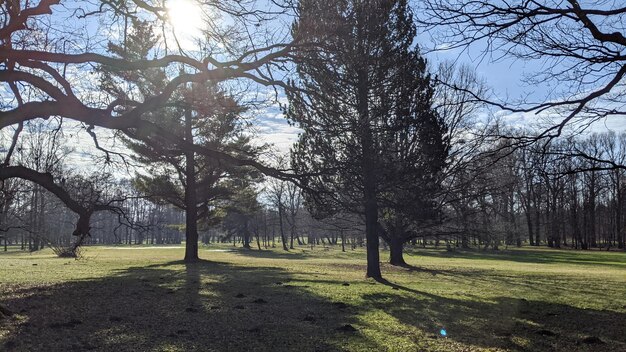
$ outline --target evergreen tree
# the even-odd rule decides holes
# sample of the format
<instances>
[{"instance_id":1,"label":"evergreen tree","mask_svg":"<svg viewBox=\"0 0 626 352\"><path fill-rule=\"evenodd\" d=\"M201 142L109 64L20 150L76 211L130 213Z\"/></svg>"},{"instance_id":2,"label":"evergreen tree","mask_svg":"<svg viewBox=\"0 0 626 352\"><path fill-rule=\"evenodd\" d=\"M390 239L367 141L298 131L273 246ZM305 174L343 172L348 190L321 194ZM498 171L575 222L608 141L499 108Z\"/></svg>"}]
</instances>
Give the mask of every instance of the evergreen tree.
<instances>
[{"instance_id":1,"label":"evergreen tree","mask_svg":"<svg viewBox=\"0 0 626 352\"><path fill-rule=\"evenodd\" d=\"M434 216L433 198L439 185L439 174L444 165L449 143L445 124L432 108L433 87L426 69L426 64L414 43L415 33L411 12L405 0L343 0L329 4L319 0L302 0L299 4L299 18L293 27L293 36L307 43L296 54L298 80L294 83L298 88L288 92L289 106L285 115L304 130L292 154L294 167L303 175L309 204L316 204L319 217L343 210L364 215L367 244L367 277L380 278L379 253L379 234L394 244L395 255L400 241L400 257L407 225L392 229L391 225L407 219L425 219Z\"/></svg>"},{"instance_id":2,"label":"evergreen tree","mask_svg":"<svg viewBox=\"0 0 626 352\"><path fill-rule=\"evenodd\" d=\"M227 232L228 236L233 236L233 243L238 234L241 238L243 247L247 249L251 249L250 244L253 236L256 236L258 245L260 250L258 234L260 224L257 223L258 219L258 213L263 209L258 199L258 192L254 189L253 185L249 185L240 189L233 197L234 202L224 207L225 215L222 225L223 229Z\"/></svg>"},{"instance_id":3,"label":"evergreen tree","mask_svg":"<svg viewBox=\"0 0 626 352\"><path fill-rule=\"evenodd\" d=\"M145 172L137 175L134 185L156 202L171 204L185 211L186 217L185 225L186 245L185 261L192 262L198 260L198 223L213 224L218 220L215 216L217 209L248 185L260 178L260 174L251 168L237 167L203 155L197 155L189 148L182 148L173 142L154 138L148 130L139 128L126 133L125 143L135 152L137 160L147 166ZM216 83L207 82L200 84L192 84L178 90L166 107L145 114L146 119L155 121L190 145L201 145L216 150L224 151L236 156L254 157L260 152L260 148L253 146L245 129L246 123L242 118L243 108ZM102 67L102 88L130 105L135 101L165 88L167 72L160 69L135 70L131 72L113 70ZM133 26L123 45L110 44L109 48L111 52L126 59L147 59L158 41L148 23L135 20ZM121 84L131 85L136 89L117 89ZM131 91L138 95L132 97L125 95L123 91Z\"/></svg>"}]
</instances>

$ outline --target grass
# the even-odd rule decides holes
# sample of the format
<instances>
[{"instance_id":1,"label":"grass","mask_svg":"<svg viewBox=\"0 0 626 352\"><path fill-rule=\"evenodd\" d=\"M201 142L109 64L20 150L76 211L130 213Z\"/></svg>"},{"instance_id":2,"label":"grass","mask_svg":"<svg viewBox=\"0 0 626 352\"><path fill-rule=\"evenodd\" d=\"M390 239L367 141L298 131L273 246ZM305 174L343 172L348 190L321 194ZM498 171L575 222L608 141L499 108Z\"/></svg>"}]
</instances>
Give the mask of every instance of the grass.
<instances>
[{"instance_id":1,"label":"grass","mask_svg":"<svg viewBox=\"0 0 626 352\"><path fill-rule=\"evenodd\" d=\"M78 261L56 258L48 251L32 254L11 252L0 254L0 302L16 314L0 319L0 350L15 351L302 351L626 351L626 254L614 252L587 252L528 249L496 252L417 250L406 255L410 268L382 266L388 285L364 279L364 252L360 250L343 253L337 248L327 250L302 248L286 253L280 250L201 250L202 263L182 264L183 248L130 248L91 247L85 250L86 258Z\"/></svg>"}]
</instances>

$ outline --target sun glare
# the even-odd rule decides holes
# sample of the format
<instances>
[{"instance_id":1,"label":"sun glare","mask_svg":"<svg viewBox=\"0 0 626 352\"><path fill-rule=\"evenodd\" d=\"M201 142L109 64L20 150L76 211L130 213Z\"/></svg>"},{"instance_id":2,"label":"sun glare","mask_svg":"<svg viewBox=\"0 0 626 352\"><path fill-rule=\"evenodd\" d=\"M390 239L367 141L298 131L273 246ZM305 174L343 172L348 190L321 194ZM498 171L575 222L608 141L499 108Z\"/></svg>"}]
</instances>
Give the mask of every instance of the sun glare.
<instances>
[{"instance_id":1,"label":"sun glare","mask_svg":"<svg viewBox=\"0 0 626 352\"><path fill-rule=\"evenodd\" d=\"M169 22L177 36L181 36L184 39L188 39L199 35L203 24L202 10L197 2L190 0L169 0L167 3L167 14Z\"/></svg>"}]
</instances>

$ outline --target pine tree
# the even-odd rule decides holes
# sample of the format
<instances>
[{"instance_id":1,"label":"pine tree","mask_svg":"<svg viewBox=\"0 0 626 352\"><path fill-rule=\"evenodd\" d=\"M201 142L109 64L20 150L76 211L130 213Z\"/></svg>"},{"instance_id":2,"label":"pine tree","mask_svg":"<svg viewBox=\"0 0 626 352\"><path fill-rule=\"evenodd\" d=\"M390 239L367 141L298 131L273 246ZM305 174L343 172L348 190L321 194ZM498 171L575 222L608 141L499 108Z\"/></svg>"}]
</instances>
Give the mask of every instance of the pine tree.
<instances>
[{"instance_id":1,"label":"pine tree","mask_svg":"<svg viewBox=\"0 0 626 352\"><path fill-rule=\"evenodd\" d=\"M202 155L197 155L191 150L164 140L154 138L148 130L138 128L126 133L124 140L128 147L135 152L137 161L147 166L144 173L139 173L135 179L135 186L149 196L155 202L171 204L185 211L186 217L185 225L186 243L185 261L192 262L198 260L198 223L211 226L218 220L215 216L219 207L224 206L224 202L231 200L244 186L259 179L260 174L252 169L233 166ZM243 108L216 83L207 82L202 84L192 84L178 90L164 108L147 113L144 118L156 122L189 144L200 145L216 150L225 151L233 155L255 157L262 149L251 144L250 135L245 132L246 123L242 118ZM142 98L162 89L165 85L167 72L159 69L148 69L129 72L117 71L102 66L102 86L104 90L121 100L130 102ZM133 26L123 45L108 45L111 52L126 59L147 59L158 41L147 23L135 19ZM130 85L136 89L117 89L122 84ZM127 91L135 92L136 96L131 97L123 94Z\"/></svg>"},{"instance_id":2,"label":"pine tree","mask_svg":"<svg viewBox=\"0 0 626 352\"><path fill-rule=\"evenodd\" d=\"M367 246L367 277L381 278L379 262L379 235L383 234L394 246L396 256L399 242L401 259L404 226L399 230L389 231L389 224L406 219L422 219L434 216L433 197L438 186L438 175L443 167L448 150L445 124L432 108L433 87L426 69L426 63L414 44L415 32L411 12L405 0L345 0L329 4L319 0L301 0L299 6L299 18L293 27L293 36L306 43L296 55L298 79L294 84L298 88L288 92L289 104L285 115L304 130L292 154L294 166L304 177L309 204L317 204L318 217L345 210L364 215Z\"/></svg>"}]
</instances>

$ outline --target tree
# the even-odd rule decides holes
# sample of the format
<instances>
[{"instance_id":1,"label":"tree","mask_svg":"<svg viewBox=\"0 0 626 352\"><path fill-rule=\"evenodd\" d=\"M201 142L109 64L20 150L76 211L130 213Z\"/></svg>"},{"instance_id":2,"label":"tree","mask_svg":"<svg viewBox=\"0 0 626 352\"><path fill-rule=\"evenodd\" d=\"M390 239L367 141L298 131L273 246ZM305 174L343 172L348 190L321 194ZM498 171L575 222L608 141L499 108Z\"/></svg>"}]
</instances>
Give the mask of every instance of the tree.
<instances>
[{"instance_id":1,"label":"tree","mask_svg":"<svg viewBox=\"0 0 626 352\"><path fill-rule=\"evenodd\" d=\"M287 182L285 185L286 191L287 215L287 221L289 225L290 233L290 243L289 248L294 250L294 238L297 239L298 244L302 246L302 242L300 238L297 234L298 224L298 215L300 212L302 204L302 194L300 189L295 183L291 182Z\"/></svg>"},{"instance_id":2,"label":"tree","mask_svg":"<svg viewBox=\"0 0 626 352\"><path fill-rule=\"evenodd\" d=\"M473 191L475 187L475 181L486 171L483 166L487 166L480 160L486 157L484 147L490 143L489 136L493 127L488 122L476 117L484 105L475 96L483 97L486 93L486 85L479 77L474 68L467 65L457 65L453 62L447 61L439 64L435 78L436 89L434 98L435 104L434 108L444 120L448 130L450 146L442 177L442 189L441 195L437 197L438 206L443 212L445 224L441 226L432 226L417 232L413 230L413 235L424 239L429 235L438 237L452 235L461 240L461 247L469 248L469 238L472 234L470 230L472 226L469 220L472 216Z\"/></svg>"},{"instance_id":3,"label":"tree","mask_svg":"<svg viewBox=\"0 0 626 352\"><path fill-rule=\"evenodd\" d=\"M250 243L253 235L256 239L258 248L261 249L259 240L260 234L260 229L259 214L262 208L258 200L258 195L252 184L248 184L233 195L232 201L222 205L226 214L222 225L227 231L228 235L234 239L236 235L240 235L243 243L243 247L247 249L251 249Z\"/></svg>"},{"instance_id":4,"label":"tree","mask_svg":"<svg viewBox=\"0 0 626 352\"><path fill-rule=\"evenodd\" d=\"M443 121L431 108L433 89L426 68L426 64L413 44L415 37L415 27L406 1L373 0L369 1L341 1L332 6L323 1L305 0L299 3L299 19L294 25L293 36L300 38L311 46L300 48L295 57L298 75L297 89L288 91L289 105L285 115L304 130L293 152L293 166L303 176L309 204L318 204L317 216L327 216L344 210L364 216L367 245L367 277L381 278L379 262L379 214L383 213L400 219L408 210L405 201L424 197L420 205L428 206L428 189L435 187L437 174L443 165L447 151Z\"/></svg>"},{"instance_id":5,"label":"tree","mask_svg":"<svg viewBox=\"0 0 626 352\"><path fill-rule=\"evenodd\" d=\"M64 142L61 119L53 119L47 122L35 121L27 121L14 130L9 148L4 156L4 162L0 167L0 185L3 195L2 199L3 215L13 214L20 224L14 227L28 233L28 246L30 250L37 250L52 242L51 233L51 220L56 220L50 214L60 202L77 216L70 216L68 220L76 223L75 228L68 231L77 238L72 245L57 246L64 256L76 256L79 248L91 231L90 220L96 212L110 212L123 219L125 215L120 205L123 199L104 195L106 174L90 176L91 181L70 172L63 162L69 153ZM22 209L20 215L9 210L14 205ZM21 197L21 204L12 204L19 200L17 192L29 194ZM28 181L27 183L19 182L15 179Z\"/></svg>"},{"instance_id":6,"label":"tree","mask_svg":"<svg viewBox=\"0 0 626 352\"><path fill-rule=\"evenodd\" d=\"M276 9L259 10L249 1L195 1L208 13L224 17L222 21L216 21L203 32L204 38L218 38L201 48L210 50L186 50L178 45L173 45L167 7L140 0L81 2L68 2L59 7L60 0L42 0L37 1L5 1L0 3L0 61L0 80L6 93L0 106L0 129L16 125L14 141L18 139L25 122L38 119L48 119L59 116L80 123L92 137L96 147L105 153L108 159L112 154L98 143L98 128L111 129L140 138L149 137L177 147L235 166L251 166L280 178L291 178L287 173L267 167L252 158L228 151L212 149L206 145L190 144L188 139L181 139L158 121L150 120L150 112L170 106L189 85L243 79L262 85L280 84L268 76L267 65L284 59L292 49L292 43L273 42L270 37L260 35L269 18L277 15ZM94 87L93 67L105 67L132 75L140 70L159 69L167 72L162 88L133 99L133 86L123 93L131 99L117 99L121 94L104 94ZM99 30L104 29L108 36L126 38L129 23L138 19L148 21L163 30L163 37L158 50L153 51L144 59L120 57L107 52L106 41L99 37ZM2 177L24 178L61 193L62 185L32 170L13 169L3 171ZM70 198L64 196L60 198L67 207L82 212ZM88 223L80 226L80 232L89 228ZM6 161L0 168L13 167ZM223 35L226 29L232 36ZM14 143L7 154L12 154Z\"/></svg>"},{"instance_id":7,"label":"tree","mask_svg":"<svg viewBox=\"0 0 626 352\"><path fill-rule=\"evenodd\" d=\"M557 114L560 118L550 127L533 136L511 136L522 146L546 137L553 138L561 135L567 126L584 128L593 122L609 116L624 116L626 100L622 92L626 70L621 56L626 47L626 34L623 28L623 17L626 13L626 9L620 2L564 0L510 2L502 1L426 0L421 2L419 23L432 33L437 45L447 49L462 48L472 44L483 45L485 55L498 60L510 59L537 62L538 72L529 72L525 75L527 83L535 90L537 86L547 86L550 93L538 102L529 102L524 99L519 102L488 101L493 105L508 111ZM626 166L604 158L598 168L626 168Z\"/></svg>"},{"instance_id":8,"label":"tree","mask_svg":"<svg viewBox=\"0 0 626 352\"><path fill-rule=\"evenodd\" d=\"M288 198L288 186L286 181L275 179L270 179L266 191L267 196L271 205L276 209L278 220L279 229L283 250L288 251L289 249L287 245L287 238L285 232L284 220L285 216Z\"/></svg>"},{"instance_id":9,"label":"tree","mask_svg":"<svg viewBox=\"0 0 626 352\"><path fill-rule=\"evenodd\" d=\"M258 176L251 168L238 168L204 155L197 155L193 150L183 148L150 134L144 135L143 131L127 133L126 144L137 154L137 160L149 166L148 175L137 175L136 186L154 200L171 204L186 212L186 244L185 261L192 262L198 260L198 221L213 222L212 214L220 200L228 199L234 195L237 188L236 184ZM190 84L173 96L174 100L168 105L160 109L155 109L146 114L146 120L158 124L189 145L196 145L242 157L256 158L260 149L251 145L249 136L245 134L245 125L241 115L246 110L213 81L208 82ZM158 68L150 68L128 72L103 67L102 88L117 99L127 101L133 99L121 86L133 85L144 99L165 87L167 73ZM155 50L158 40L147 22L135 20L131 31L125 39L124 46L109 44L110 51L126 60L146 60L148 55Z\"/></svg>"}]
</instances>

